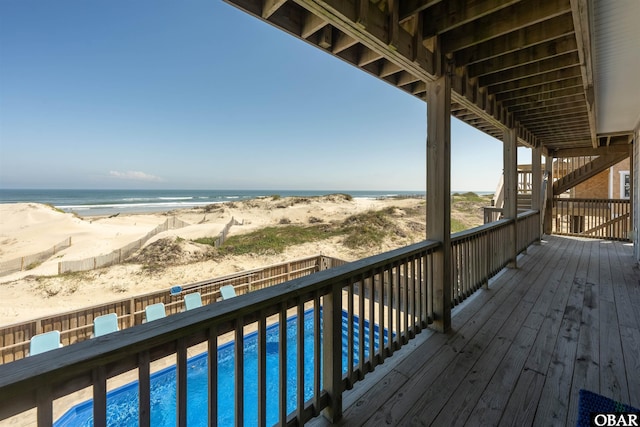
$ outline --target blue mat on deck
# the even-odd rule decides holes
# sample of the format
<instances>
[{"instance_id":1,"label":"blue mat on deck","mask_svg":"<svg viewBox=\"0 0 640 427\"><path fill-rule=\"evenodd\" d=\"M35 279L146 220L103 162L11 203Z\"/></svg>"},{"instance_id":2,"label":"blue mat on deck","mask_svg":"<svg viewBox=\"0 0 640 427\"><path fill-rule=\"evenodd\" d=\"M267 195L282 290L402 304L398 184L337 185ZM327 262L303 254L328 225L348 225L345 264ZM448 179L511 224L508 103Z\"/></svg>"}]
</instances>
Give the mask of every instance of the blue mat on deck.
<instances>
[{"instance_id":1,"label":"blue mat on deck","mask_svg":"<svg viewBox=\"0 0 640 427\"><path fill-rule=\"evenodd\" d=\"M609 413L632 412L640 412L640 410L630 406L592 392L587 390L581 389L579 392L579 402L578 417L576 425L578 427L590 427L590 417L591 413Z\"/></svg>"}]
</instances>

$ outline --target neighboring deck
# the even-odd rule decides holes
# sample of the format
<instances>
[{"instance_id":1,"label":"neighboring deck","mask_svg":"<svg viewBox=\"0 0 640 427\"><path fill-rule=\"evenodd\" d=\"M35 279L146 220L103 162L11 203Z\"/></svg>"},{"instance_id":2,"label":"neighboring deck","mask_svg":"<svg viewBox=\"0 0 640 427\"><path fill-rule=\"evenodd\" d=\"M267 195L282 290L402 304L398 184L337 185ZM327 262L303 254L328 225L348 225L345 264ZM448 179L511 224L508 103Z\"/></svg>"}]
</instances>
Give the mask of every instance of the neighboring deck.
<instances>
[{"instance_id":1,"label":"neighboring deck","mask_svg":"<svg viewBox=\"0 0 640 427\"><path fill-rule=\"evenodd\" d=\"M531 246L527 254L519 258L519 268L505 271L491 282L489 290L479 290L478 295L454 311L451 333L445 334L424 332L383 364L350 391L345 392L343 425L466 425L475 426L510 425L573 426L578 412L578 390L584 388L640 408L640 272L633 259L631 244L545 235L541 246ZM328 424L325 420L315 419L310 425Z\"/></svg>"}]
</instances>

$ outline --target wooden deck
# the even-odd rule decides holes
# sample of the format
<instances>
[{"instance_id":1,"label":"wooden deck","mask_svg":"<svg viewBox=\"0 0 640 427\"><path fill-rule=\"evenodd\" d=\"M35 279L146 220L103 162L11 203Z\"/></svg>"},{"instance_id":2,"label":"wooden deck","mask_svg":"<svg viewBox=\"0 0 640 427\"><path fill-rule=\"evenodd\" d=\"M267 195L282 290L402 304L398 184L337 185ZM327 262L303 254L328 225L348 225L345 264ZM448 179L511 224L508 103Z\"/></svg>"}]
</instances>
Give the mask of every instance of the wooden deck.
<instances>
[{"instance_id":1,"label":"wooden deck","mask_svg":"<svg viewBox=\"0 0 640 427\"><path fill-rule=\"evenodd\" d=\"M579 389L584 388L640 408L640 272L632 257L632 245L623 243L552 236L545 236L541 245L534 245L518 260L519 268L504 271L490 283L489 287L455 310L450 334L423 332L413 344L405 347L344 395L344 417L340 425L359 426L402 425L469 426L513 425L572 426L577 418ZM328 425L325 420L317 418L310 425Z\"/></svg>"}]
</instances>

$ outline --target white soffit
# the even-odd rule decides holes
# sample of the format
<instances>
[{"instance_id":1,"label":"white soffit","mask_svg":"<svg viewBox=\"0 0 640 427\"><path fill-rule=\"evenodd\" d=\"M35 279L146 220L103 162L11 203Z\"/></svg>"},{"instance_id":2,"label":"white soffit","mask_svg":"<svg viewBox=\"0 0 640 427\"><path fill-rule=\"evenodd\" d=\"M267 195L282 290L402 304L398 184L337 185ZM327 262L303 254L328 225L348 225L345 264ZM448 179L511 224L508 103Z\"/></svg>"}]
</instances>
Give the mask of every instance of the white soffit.
<instances>
[{"instance_id":1,"label":"white soffit","mask_svg":"<svg viewBox=\"0 0 640 427\"><path fill-rule=\"evenodd\" d=\"M593 39L596 100L597 133L602 134L633 130L640 118L640 0L593 0Z\"/></svg>"}]
</instances>

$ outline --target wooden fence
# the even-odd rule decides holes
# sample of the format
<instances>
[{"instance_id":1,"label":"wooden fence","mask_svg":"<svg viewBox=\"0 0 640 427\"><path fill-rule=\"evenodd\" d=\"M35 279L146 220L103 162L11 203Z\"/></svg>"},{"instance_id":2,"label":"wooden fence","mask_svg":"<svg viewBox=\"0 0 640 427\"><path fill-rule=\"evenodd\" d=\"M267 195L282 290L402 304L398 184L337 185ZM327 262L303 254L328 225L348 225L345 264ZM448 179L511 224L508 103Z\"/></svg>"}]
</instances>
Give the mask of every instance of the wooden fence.
<instances>
[{"instance_id":1,"label":"wooden fence","mask_svg":"<svg viewBox=\"0 0 640 427\"><path fill-rule=\"evenodd\" d=\"M553 198L553 233L561 235L569 235L625 241L629 239L629 233L631 229L630 215L631 211L630 201L625 199L589 199L567 198Z\"/></svg>"},{"instance_id":2,"label":"wooden fence","mask_svg":"<svg viewBox=\"0 0 640 427\"><path fill-rule=\"evenodd\" d=\"M67 345L89 339L93 331L93 319L98 316L110 313L117 313L120 329L142 324L144 319L144 309L148 305L160 302L164 303L168 315L179 313L183 310L183 300L184 294L197 291L201 293L203 304L210 304L218 300L220 286L233 285L239 295L311 274L320 270L343 264L344 261L322 256L317 256L275 265L181 286L182 292L172 296L170 289L165 289L90 307L10 325L0 328L0 362L5 363L27 357L30 338L37 334L54 330L60 330L62 344Z\"/></svg>"},{"instance_id":3,"label":"wooden fence","mask_svg":"<svg viewBox=\"0 0 640 427\"><path fill-rule=\"evenodd\" d=\"M70 272L86 271L118 264L123 262L127 258L136 251L140 249L146 242L154 236L160 233L171 229L182 228L191 225L174 217L171 217L148 233L143 237L127 245L108 254L79 260L62 261L58 263L58 274Z\"/></svg>"},{"instance_id":4,"label":"wooden fence","mask_svg":"<svg viewBox=\"0 0 640 427\"><path fill-rule=\"evenodd\" d=\"M61 250L71 246L73 238L69 237L51 248L36 254L29 255L8 261L0 262L0 276L28 269L34 264L44 261L57 254Z\"/></svg>"}]
</instances>

